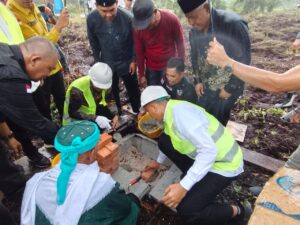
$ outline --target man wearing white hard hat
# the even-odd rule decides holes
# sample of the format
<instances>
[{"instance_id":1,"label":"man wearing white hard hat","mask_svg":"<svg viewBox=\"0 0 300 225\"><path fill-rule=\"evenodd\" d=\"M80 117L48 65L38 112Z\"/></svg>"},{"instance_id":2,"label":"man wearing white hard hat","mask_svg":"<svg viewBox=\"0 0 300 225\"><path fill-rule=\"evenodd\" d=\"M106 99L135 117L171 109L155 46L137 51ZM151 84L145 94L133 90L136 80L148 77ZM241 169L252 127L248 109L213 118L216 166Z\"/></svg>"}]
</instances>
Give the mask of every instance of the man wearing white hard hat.
<instances>
[{"instance_id":1,"label":"man wearing white hard hat","mask_svg":"<svg viewBox=\"0 0 300 225\"><path fill-rule=\"evenodd\" d=\"M240 220L244 220L246 214L246 207L238 203L238 205L222 204L213 203L216 196L234 180L237 176L243 172L243 160L242 151L240 147L236 142L231 134L218 120L208 113L202 108L189 102L178 100L171 100L165 89L160 86L148 86L143 92L141 96L141 105L145 111L149 113L153 118L164 123L164 132L160 137L158 145L161 151L157 159L157 163L162 163L166 157L172 160L183 173L183 177L179 183L172 184L167 187L161 200L166 205L171 208L176 208L180 219L186 224L224 224L231 219ZM158 166L152 163L147 168L157 169Z\"/></svg>"},{"instance_id":2,"label":"man wearing white hard hat","mask_svg":"<svg viewBox=\"0 0 300 225\"><path fill-rule=\"evenodd\" d=\"M101 129L115 129L119 124L119 120L118 116L112 114L107 106L106 97L107 99L107 90L111 88L112 82L112 70L108 65L104 63L98 62L92 66L87 75L79 78L71 83L67 90L66 94L66 98L64 106L63 126L75 120L87 120L92 121L98 124Z\"/></svg>"}]
</instances>

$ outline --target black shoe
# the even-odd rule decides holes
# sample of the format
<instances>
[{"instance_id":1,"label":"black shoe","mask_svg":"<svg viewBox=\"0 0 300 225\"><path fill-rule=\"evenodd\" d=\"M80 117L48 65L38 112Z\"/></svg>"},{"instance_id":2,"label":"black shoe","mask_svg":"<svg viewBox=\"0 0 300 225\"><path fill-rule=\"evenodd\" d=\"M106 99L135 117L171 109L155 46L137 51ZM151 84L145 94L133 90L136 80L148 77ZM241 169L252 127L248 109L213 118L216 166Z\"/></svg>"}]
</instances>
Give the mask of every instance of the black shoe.
<instances>
[{"instance_id":1,"label":"black shoe","mask_svg":"<svg viewBox=\"0 0 300 225\"><path fill-rule=\"evenodd\" d=\"M236 216L230 220L230 224L239 225L247 225L249 220L252 213L252 211L251 204L247 201L241 202L243 203L238 202L237 205L239 207L240 211L239 215Z\"/></svg>"},{"instance_id":2,"label":"black shoe","mask_svg":"<svg viewBox=\"0 0 300 225\"><path fill-rule=\"evenodd\" d=\"M43 155L39 153L36 154L36 155L29 157L28 157L31 164L36 167L39 168L47 168L51 165L51 161L46 157Z\"/></svg>"}]
</instances>

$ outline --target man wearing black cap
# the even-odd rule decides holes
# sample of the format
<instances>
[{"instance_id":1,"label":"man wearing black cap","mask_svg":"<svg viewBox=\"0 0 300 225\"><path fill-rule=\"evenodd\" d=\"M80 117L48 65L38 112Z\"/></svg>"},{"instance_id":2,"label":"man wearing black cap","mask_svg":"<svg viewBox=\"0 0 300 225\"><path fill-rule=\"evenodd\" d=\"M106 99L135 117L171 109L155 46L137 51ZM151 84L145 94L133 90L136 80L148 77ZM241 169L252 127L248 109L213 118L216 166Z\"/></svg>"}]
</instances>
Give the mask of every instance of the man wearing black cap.
<instances>
[{"instance_id":1,"label":"man wearing black cap","mask_svg":"<svg viewBox=\"0 0 300 225\"><path fill-rule=\"evenodd\" d=\"M136 0L133 7L133 13L134 17L133 22L133 26L135 30L134 35L134 42L137 58L138 71L141 85L143 86L150 85L159 85L168 61L171 57L179 57L185 60L185 53L183 32L179 21L175 14L166 10L156 9L152 0Z\"/></svg>"},{"instance_id":2,"label":"man wearing black cap","mask_svg":"<svg viewBox=\"0 0 300 225\"><path fill-rule=\"evenodd\" d=\"M250 64L251 58L250 40L248 30L247 23L238 15L221 10L217 10L212 8L209 0L178 0L178 3L185 15L189 23L193 28L190 32L189 36L191 48L191 57L193 69L196 76L195 82L197 95L201 96L199 100L199 105L206 109L210 113L216 117L225 126L229 119L231 109L239 96L243 93L244 83L239 79L232 75L232 65L227 65L223 70L206 62L207 49L211 40L215 37L219 42L223 44L229 56L236 60L245 64Z\"/></svg>"},{"instance_id":3,"label":"man wearing black cap","mask_svg":"<svg viewBox=\"0 0 300 225\"><path fill-rule=\"evenodd\" d=\"M133 111L137 113L139 111L140 103L140 92L138 86L133 40L132 18L129 13L117 6L118 2L117 0L96 0L96 9L89 14L87 18L87 26L88 36L93 53L95 62L103 62L109 65L113 72L113 76L112 91L120 114L121 112L121 104L119 94L119 78L122 78L126 87Z\"/></svg>"}]
</instances>

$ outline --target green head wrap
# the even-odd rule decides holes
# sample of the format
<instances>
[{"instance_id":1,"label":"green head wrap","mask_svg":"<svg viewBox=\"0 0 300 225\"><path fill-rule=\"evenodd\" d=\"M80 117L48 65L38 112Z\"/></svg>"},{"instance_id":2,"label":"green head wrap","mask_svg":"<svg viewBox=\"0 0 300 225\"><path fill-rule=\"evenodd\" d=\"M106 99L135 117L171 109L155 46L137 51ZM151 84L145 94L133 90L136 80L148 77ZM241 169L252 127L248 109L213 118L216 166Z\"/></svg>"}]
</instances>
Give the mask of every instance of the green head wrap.
<instances>
[{"instance_id":1,"label":"green head wrap","mask_svg":"<svg viewBox=\"0 0 300 225\"><path fill-rule=\"evenodd\" d=\"M92 122L88 121L76 121L70 123L59 130L55 138L54 145L57 150L61 153L61 166L60 164L61 172L57 181L57 201L58 205L63 204L65 200L67 191L67 186L70 176L72 172L75 168L78 160L78 155L91 150L96 146L100 137L100 132L96 124Z\"/></svg>"}]
</instances>

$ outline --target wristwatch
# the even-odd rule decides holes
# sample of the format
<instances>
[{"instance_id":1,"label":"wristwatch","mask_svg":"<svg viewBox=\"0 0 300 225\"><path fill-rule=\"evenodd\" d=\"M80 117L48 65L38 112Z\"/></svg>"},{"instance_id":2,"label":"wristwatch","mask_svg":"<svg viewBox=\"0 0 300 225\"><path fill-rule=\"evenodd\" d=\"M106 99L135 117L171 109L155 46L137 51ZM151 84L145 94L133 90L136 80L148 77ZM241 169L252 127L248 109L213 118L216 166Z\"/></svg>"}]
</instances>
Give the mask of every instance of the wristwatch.
<instances>
[{"instance_id":1,"label":"wristwatch","mask_svg":"<svg viewBox=\"0 0 300 225\"><path fill-rule=\"evenodd\" d=\"M234 73L233 72L233 65L232 64L228 64L224 67L224 71L230 74Z\"/></svg>"}]
</instances>

